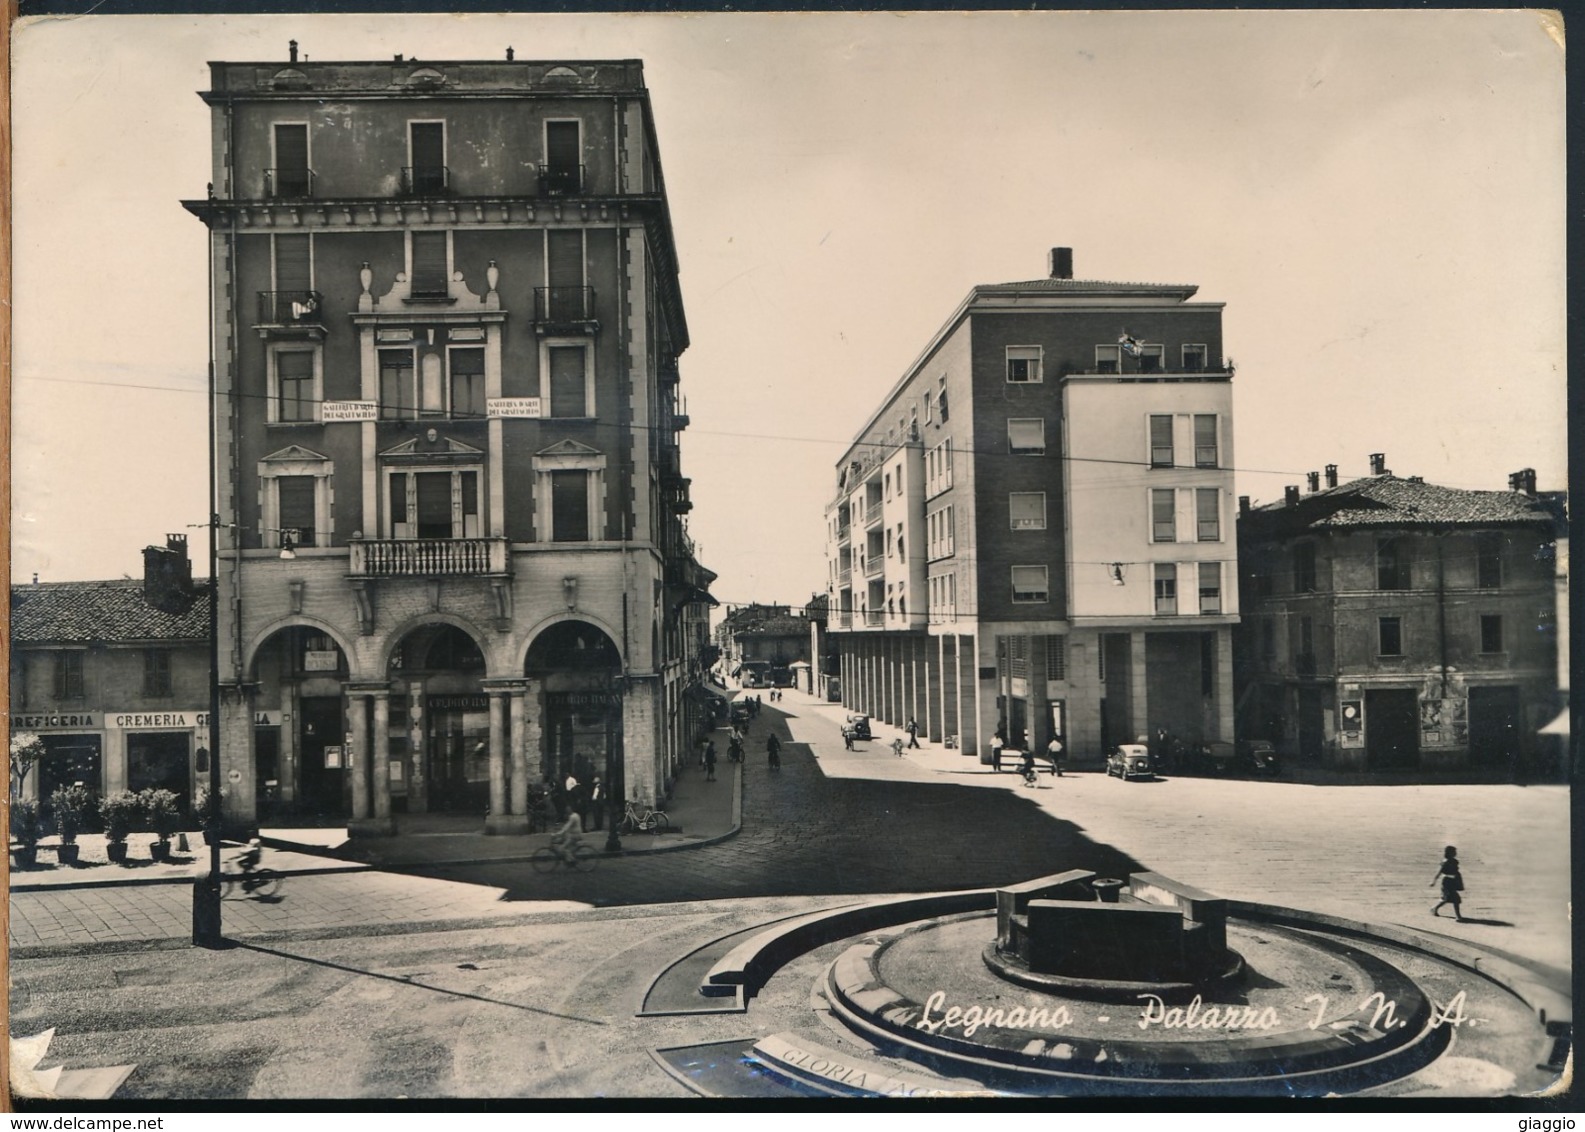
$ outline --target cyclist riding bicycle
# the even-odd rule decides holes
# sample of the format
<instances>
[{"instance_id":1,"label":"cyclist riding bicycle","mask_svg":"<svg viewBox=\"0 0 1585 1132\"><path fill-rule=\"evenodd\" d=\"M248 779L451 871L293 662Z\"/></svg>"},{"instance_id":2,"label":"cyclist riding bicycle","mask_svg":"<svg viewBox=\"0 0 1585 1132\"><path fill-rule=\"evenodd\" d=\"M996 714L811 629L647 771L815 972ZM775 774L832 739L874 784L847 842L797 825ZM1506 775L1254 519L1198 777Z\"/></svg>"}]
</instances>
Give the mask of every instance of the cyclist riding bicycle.
<instances>
[{"instance_id":1,"label":"cyclist riding bicycle","mask_svg":"<svg viewBox=\"0 0 1585 1132\"><path fill-rule=\"evenodd\" d=\"M1021 774L1026 785L1034 786L1036 779L1034 765L1035 756L1032 750L1022 751Z\"/></svg>"},{"instance_id":2,"label":"cyclist riding bicycle","mask_svg":"<svg viewBox=\"0 0 1585 1132\"><path fill-rule=\"evenodd\" d=\"M570 866L575 864L574 850L582 843L582 824L580 815L573 811L561 826L552 834L551 847Z\"/></svg>"},{"instance_id":3,"label":"cyclist riding bicycle","mask_svg":"<svg viewBox=\"0 0 1585 1132\"><path fill-rule=\"evenodd\" d=\"M237 857L236 863L241 873L246 874L252 873L259 866L262 856L262 846L259 839L255 838L249 841L247 849Z\"/></svg>"}]
</instances>

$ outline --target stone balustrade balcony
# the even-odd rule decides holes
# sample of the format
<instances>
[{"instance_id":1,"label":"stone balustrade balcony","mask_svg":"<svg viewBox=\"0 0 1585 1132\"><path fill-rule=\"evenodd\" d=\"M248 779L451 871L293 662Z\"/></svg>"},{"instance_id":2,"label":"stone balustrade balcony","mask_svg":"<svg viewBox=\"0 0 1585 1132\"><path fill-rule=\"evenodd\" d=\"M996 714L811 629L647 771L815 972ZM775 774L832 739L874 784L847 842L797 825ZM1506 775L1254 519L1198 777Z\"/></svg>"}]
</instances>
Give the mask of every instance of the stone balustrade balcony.
<instances>
[{"instance_id":1,"label":"stone balustrade balcony","mask_svg":"<svg viewBox=\"0 0 1585 1132\"><path fill-rule=\"evenodd\" d=\"M417 539L375 539L353 540L350 544L350 574L355 577L419 577L504 575L509 573L508 541L503 538Z\"/></svg>"}]
</instances>

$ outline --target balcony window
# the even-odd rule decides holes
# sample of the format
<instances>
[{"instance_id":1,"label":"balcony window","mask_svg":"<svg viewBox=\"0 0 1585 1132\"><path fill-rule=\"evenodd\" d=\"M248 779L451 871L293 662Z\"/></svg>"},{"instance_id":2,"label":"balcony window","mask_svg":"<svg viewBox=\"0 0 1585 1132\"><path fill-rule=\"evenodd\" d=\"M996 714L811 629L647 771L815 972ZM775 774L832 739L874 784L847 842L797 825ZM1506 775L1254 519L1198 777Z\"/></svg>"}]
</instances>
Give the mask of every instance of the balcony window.
<instances>
[{"instance_id":1,"label":"balcony window","mask_svg":"<svg viewBox=\"0 0 1585 1132\"><path fill-rule=\"evenodd\" d=\"M1164 369L1164 347L1159 344L1144 344L1139 347L1138 362L1139 372L1143 374L1161 373Z\"/></svg>"},{"instance_id":2,"label":"balcony window","mask_svg":"<svg viewBox=\"0 0 1585 1132\"><path fill-rule=\"evenodd\" d=\"M1015 455L1043 455L1045 451L1045 422L1043 418L1012 418L1007 421L1009 453Z\"/></svg>"},{"instance_id":3,"label":"balcony window","mask_svg":"<svg viewBox=\"0 0 1585 1132\"><path fill-rule=\"evenodd\" d=\"M1042 381L1041 365L1042 349L1038 346L1007 346L1006 351L1006 380L1010 383L1038 383Z\"/></svg>"},{"instance_id":4,"label":"balcony window","mask_svg":"<svg viewBox=\"0 0 1585 1132\"><path fill-rule=\"evenodd\" d=\"M295 547L310 547L316 545L316 501L317 489L316 477L307 475L278 476L273 481L277 492L278 528L284 540L288 535Z\"/></svg>"},{"instance_id":5,"label":"balcony window","mask_svg":"<svg viewBox=\"0 0 1585 1132\"><path fill-rule=\"evenodd\" d=\"M1121 346L1114 344L1108 344L1095 346L1095 356L1096 372L1102 374L1117 374L1121 372Z\"/></svg>"},{"instance_id":6,"label":"balcony window","mask_svg":"<svg viewBox=\"0 0 1585 1132\"><path fill-rule=\"evenodd\" d=\"M1221 588L1221 564L1217 562L1203 562L1198 564L1199 598L1199 613L1204 614L1218 614L1222 613Z\"/></svg>"},{"instance_id":7,"label":"balcony window","mask_svg":"<svg viewBox=\"0 0 1585 1132\"><path fill-rule=\"evenodd\" d=\"M1044 530L1046 526L1046 497L1044 492L1021 492L1009 494L1010 528L1015 531L1034 530Z\"/></svg>"},{"instance_id":8,"label":"balcony window","mask_svg":"<svg viewBox=\"0 0 1585 1132\"><path fill-rule=\"evenodd\" d=\"M309 167L308 128L307 123L278 123L273 126L274 165L266 174L267 195L276 198L305 198L312 195L312 174Z\"/></svg>"},{"instance_id":9,"label":"balcony window","mask_svg":"<svg viewBox=\"0 0 1585 1132\"><path fill-rule=\"evenodd\" d=\"M939 388L936 396L937 404L937 412L940 423L945 424L949 418L948 393L944 376L940 381Z\"/></svg>"},{"instance_id":10,"label":"balcony window","mask_svg":"<svg viewBox=\"0 0 1585 1132\"><path fill-rule=\"evenodd\" d=\"M581 124L578 120L550 120L545 123L545 160L539 167L539 191L549 194L574 194L584 191L584 167L582 163Z\"/></svg>"},{"instance_id":11,"label":"balcony window","mask_svg":"<svg viewBox=\"0 0 1585 1132\"><path fill-rule=\"evenodd\" d=\"M409 194L421 196L441 195L449 189L449 177L446 162L445 123L441 121L409 122L409 165L404 171L404 188Z\"/></svg>"},{"instance_id":12,"label":"balcony window","mask_svg":"<svg viewBox=\"0 0 1585 1132\"><path fill-rule=\"evenodd\" d=\"M1202 468L1215 468L1219 466L1219 453L1217 431L1217 418L1215 414L1195 414L1193 419L1195 452L1195 466Z\"/></svg>"},{"instance_id":13,"label":"balcony window","mask_svg":"<svg viewBox=\"0 0 1585 1132\"><path fill-rule=\"evenodd\" d=\"M1200 373L1205 371L1208 354L1206 344L1184 344L1182 348L1182 368L1184 373Z\"/></svg>"},{"instance_id":14,"label":"balcony window","mask_svg":"<svg viewBox=\"0 0 1585 1132\"><path fill-rule=\"evenodd\" d=\"M1197 541L1212 542L1220 541L1220 491L1214 488L1200 488L1196 490Z\"/></svg>"},{"instance_id":15,"label":"balcony window","mask_svg":"<svg viewBox=\"0 0 1585 1132\"><path fill-rule=\"evenodd\" d=\"M543 353L548 376L549 417L586 418L594 416L592 401L592 375L589 364L590 352L587 343L547 345Z\"/></svg>"},{"instance_id":16,"label":"balcony window","mask_svg":"<svg viewBox=\"0 0 1585 1132\"><path fill-rule=\"evenodd\" d=\"M1395 657L1403 655L1402 644L1401 617L1380 617L1378 621L1378 655L1385 657Z\"/></svg>"},{"instance_id":17,"label":"balcony window","mask_svg":"<svg viewBox=\"0 0 1585 1132\"><path fill-rule=\"evenodd\" d=\"M1152 516L1152 541L1159 543L1176 541L1176 528L1175 489L1152 489L1150 493Z\"/></svg>"},{"instance_id":18,"label":"balcony window","mask_svg":"<svg viewBox=\"0 0 1585 1132\"><path fill-rule=\"evenodd\" d=\"M1157 615L1176 615L1178 611L1177 596L1177 566L1173 563L1156 563L1154 567L1154 610Z\"/></svg>"},{"instance_id":19,"label":"balcony window","mask_svg":"<svg viewBox=\"0 0 1585 1132\"><path fill-rule=\"evenodd\" d=\"M387 472L387 494L390 535L398 539L445 539L476 538L481 536L479 470L458 468L441 470L392 470Z\"/></svg>"},{"instance_id":20,"label":"balcony window","mask_svg":"<svg viewBox=\"0 0 1585 1132\"><path fill-rule=\"evenodd\" d=\"M1043 603L1048 601L1048 567L1042 566L1011 566L1012 586L1012 602L1017 603Z\"/></svg>"},{"instance_id":21,"label":"balcony window","mask_svg":"<svg viewBox=\"0 0 1585 1132\"><path fill-rule=\"evenodd\" d=\"M418 417L418 401L413 349L409 348L396 349L383 349L379 351L380 416L385 419L409 419Z\"/></svg>"},{"instance_id":22,"label":"balcony window","mask_svg":"<svg viewBox=\"0 0 1585 1132\"><path fill-rule=\"evenodd\" d=\"M552 521L552 540L558 542L580 542L590 540L589 526L588 473L584 471L559 471L551 473Z\"/></svg>"},{"instance_id":23,"label":"balcony window","mask_svg":"<svg viewBox=\"0 0 1585 1132\"><path fill-rule=\"evenodd\" d=\"M1173 417L1169 414L1151 414L1149 418L1148 426L1149 430L1150 460L1152 467L1172 467L1175 463L1173 436Z\"/></svg>"},{"instance_id":24,"label":"balcony window","mask_svg":"<svg viewBox=\"0 0 1585 1132\"><path fill-rule=\"evenodd\" d=\"M278 351L274 356L277 390L276 407L276 421L283 423L309 422L315 420L315 352L307 350Z\"/></svg>"}]
</instances>

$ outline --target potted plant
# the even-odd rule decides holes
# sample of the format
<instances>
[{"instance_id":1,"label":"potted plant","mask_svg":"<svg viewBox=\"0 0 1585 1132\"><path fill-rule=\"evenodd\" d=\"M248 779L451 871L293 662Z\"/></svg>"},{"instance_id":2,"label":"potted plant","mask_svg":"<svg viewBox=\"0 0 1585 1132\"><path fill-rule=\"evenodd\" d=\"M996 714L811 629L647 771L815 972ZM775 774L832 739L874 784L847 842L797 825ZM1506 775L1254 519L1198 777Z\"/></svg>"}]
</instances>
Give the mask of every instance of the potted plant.
<instances>
[{"instance_id":1,"label":"potted plant","mask_svg":"<svg viewBox=\"0 0 1585 1132\"><path fill-rule=\"evenodd\" d=\"M128 850L126 840L143 811L141 795L125 790L121 790L109 794L100 800L99 811L107 839L106 850L108 859L114 864L125 864Z\"/></svg>"},{"instance_id":2,"label":"potted plant","mask_svg":"<svg viewBox=\"0 0 1585 1132\"><path fill-rule=\"evenodd\" d=\"M11 803L11 836L14 842L11 851L14 863L19 868L31 868L36 864L37 844L41 834L37 802L28 800L22 800Z\"/></svg>"},{"instance_id":3,"label":"potted plant","mask_svg":"<svg viewBox=\"0 0 1585 1132\"><path fill-rule=\"evenodd\" d=\"M177 796L171 791L159 788L149 788L139 795L143 810L156 837L150 846L152 860L159 862L168 861L170 857L170 838L178 829L180 822Z\"/></svg>"},{"instance_id":4,"label":"potted plant","mask_svg":"<svg viewBox=\"0 0 1585 1132\"><path fill-rule=\"evenodd\" d=\"M77 834L83 829L87 816L93 808L92 794L81 784L59 787L51 794L50 803L61 842L58 851L58 859L62 865L75 865L79 860L80 848L76 843Z\"/></svg>"}]
</instances>

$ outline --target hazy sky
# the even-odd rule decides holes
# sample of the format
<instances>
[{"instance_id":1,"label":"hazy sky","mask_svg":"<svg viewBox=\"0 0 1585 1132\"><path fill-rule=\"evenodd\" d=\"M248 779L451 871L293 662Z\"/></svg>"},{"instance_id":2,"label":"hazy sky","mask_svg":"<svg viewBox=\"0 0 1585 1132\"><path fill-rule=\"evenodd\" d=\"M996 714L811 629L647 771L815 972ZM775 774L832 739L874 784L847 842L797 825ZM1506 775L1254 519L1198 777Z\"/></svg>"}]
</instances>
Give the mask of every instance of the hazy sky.
<instances>
[{"instance_id":1,"label":"hazy sky","mask_svg":"<svg viewBox=\"0 0 1585 1132\"><path fill-rule=\"evenodd\" d=\"M693 345L683 357L684 469L693 479L692 529L721 601L804 601L824 583L823 509L834 489L834 464L864 419L975 283L1040 278L1049 246L1072 245L1078 278L1199 284L1198 300L1225 302L1225 351L1234 358L1237 491L1267 501L1327 462L1362 476L1368 452L1385 451L1393 471L1455 486L1505 488L1508 472L1534 465L1544 488L1565 487L1564 67L1562 49L1535 12L1271 12L768 15L93 17L32 21L17 28L14 81L15 184L14 581L112 577L141 571L140 547L205 520L205 230L177 201L202 196L209 176L208 60L284 60L290 37L310 59L502 58L642 58L654 104Z\"/></svg>"}]
</instances>

